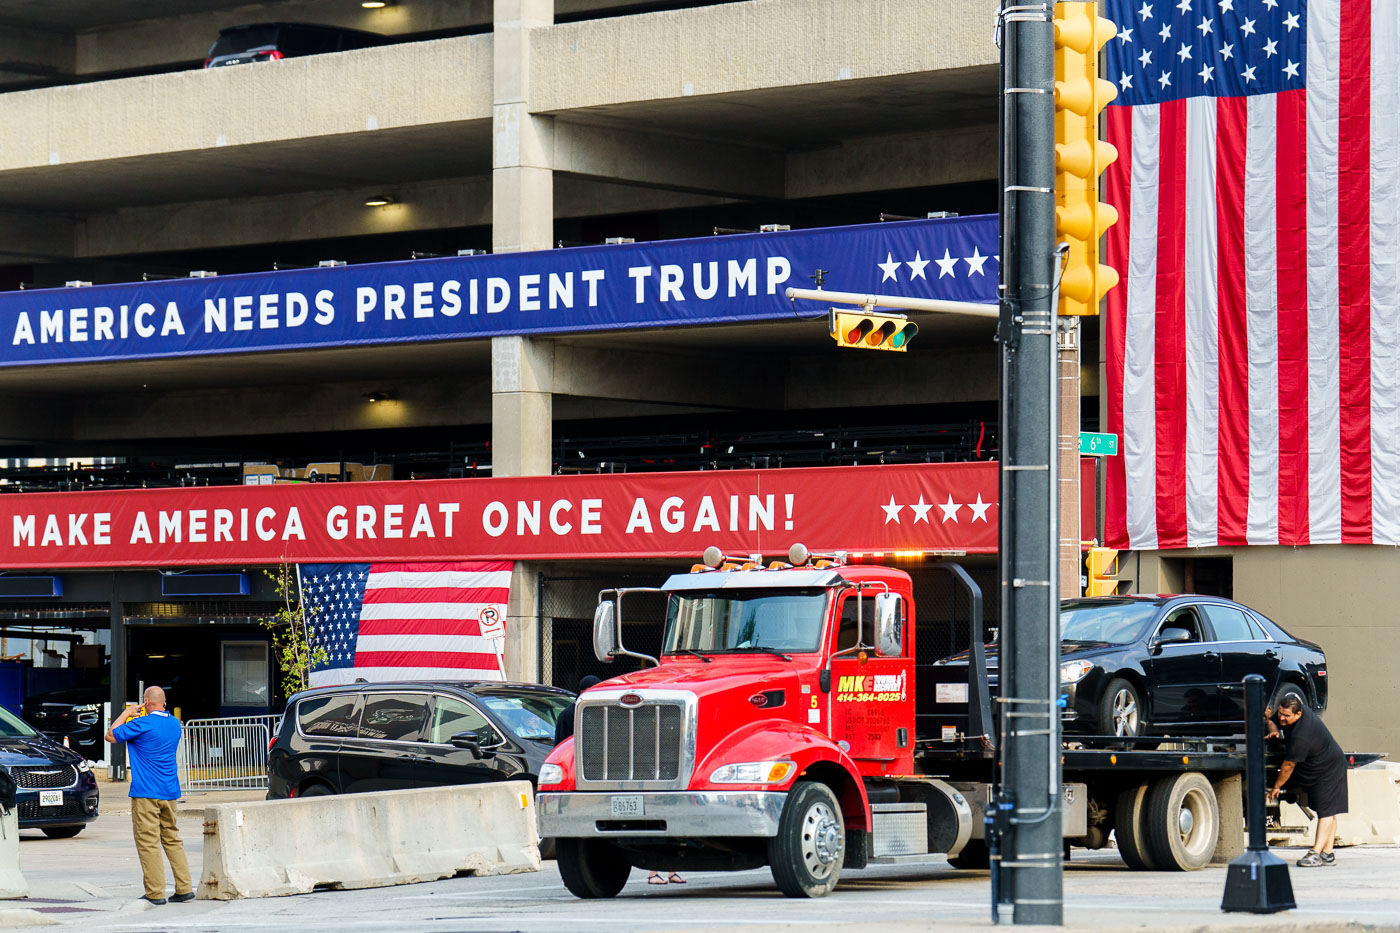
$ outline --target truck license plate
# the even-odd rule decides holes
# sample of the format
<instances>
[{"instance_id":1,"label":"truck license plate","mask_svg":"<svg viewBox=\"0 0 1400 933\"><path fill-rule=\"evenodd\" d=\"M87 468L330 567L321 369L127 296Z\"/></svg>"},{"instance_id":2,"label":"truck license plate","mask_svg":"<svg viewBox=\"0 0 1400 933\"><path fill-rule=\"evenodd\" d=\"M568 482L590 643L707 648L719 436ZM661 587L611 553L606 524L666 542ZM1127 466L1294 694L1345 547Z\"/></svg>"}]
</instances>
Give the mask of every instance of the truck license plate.
<instances>
[{"instance_id":1,"label":"truck license plate","mask_svg":"<svg viewBox=\"0 0 1400 933\"><path fill-rule=\"evenodd\" d=\"M643 798L639 796L612 796L611 801L611 815L616 818L638 817L644 814Z\"/></svg>"},{"instance_id":2,"label":"truck license plate","mask_svg":"<svg viewBox=\"0 0 1400 933\"><path fill-rule=\"evenodd\" d=\"M63 802L63 791L40 791L40 807L62 806Z\"/></svg>"}]
</instances>

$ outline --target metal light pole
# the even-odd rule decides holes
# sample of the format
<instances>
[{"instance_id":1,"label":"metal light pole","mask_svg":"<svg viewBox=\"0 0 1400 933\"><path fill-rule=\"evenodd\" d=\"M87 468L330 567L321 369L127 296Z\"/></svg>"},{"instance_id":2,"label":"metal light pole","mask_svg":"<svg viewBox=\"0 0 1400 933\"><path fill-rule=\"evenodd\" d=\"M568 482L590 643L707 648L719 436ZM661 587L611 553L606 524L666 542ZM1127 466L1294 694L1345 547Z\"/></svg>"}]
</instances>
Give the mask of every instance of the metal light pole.
<instances>
[{"instance_id":1,"label":"metal light pole","mask_svg":"<svg viewBox=\"0 0 1400 933\"><path fill-rule=\"evenodd\" d=\"M1002 625L1000 724L1004 753L992 836L1000 832L999 857L993 865L1004 901L1012 905L1016 924L1062 924L1062 821L1060 803L1060 764L1058 594L1056 309L1054 67L1053 3L1003 5L1000 14L1002 94L1001 127L1001 312L998 337L1001 346L1000 599Z\"/></svg>"}]
</instances>

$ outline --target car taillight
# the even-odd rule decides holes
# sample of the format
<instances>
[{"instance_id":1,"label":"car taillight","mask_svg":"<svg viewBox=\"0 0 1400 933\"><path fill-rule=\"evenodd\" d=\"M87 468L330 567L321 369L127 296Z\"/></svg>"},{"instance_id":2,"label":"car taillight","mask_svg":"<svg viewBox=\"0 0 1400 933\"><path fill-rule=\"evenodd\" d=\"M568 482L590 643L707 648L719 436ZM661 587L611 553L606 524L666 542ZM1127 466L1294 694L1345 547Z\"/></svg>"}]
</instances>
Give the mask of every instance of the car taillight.
<instances>
[{"instance_id":1,"label":"car taillight","mask_svg":"<svg viewBox=\"0 0 1400 933\"><path fill-rule=\"evenodd\" d=\"M267 50L254 53L256 57L263 58L267 60L279 60L284 58L284 54L277 50Z\"/></svg>"},{"instance_id":2,"label":"car taillight","mask_svg":"<svg viewBox=\"0 0 1400 933\"><path fill-rule=\"evenodd\" d=\"M214 58L205 58L203 66L205 69L209 68Z\"/></svg>"},{"instance_id":3,"label":"car taillight","mask_svg":"<svg viewBox=\"0 0 1400 933\"><path fill-rule=\"evenodd\" d=\"M274 736L269 739L268 751L270 752L275 745L277 741L278 736Z\"/></svg>"}]
</instances>

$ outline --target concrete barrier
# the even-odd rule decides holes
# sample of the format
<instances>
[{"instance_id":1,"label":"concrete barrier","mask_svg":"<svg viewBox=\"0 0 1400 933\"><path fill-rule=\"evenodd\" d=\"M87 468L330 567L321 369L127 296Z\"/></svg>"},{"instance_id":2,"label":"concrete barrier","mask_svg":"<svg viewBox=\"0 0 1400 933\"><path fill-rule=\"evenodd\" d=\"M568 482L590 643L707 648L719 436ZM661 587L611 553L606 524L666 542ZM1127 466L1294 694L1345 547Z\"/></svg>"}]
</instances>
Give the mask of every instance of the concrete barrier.
<instances>
[{"instance_id":1,"label":"concrete barrier","mask_svg":"<svg viewBox=\"0 0 1400 933\"><path fill-rule=\"evenodd\" d=\"M1349 812L1338 816L1334 843L1339 846L1374 844L1390 845L1400 843L1400 764L1379 762L1348 772ZM1315 820L1294 803L1280 804L1280 827L1267 832L1269 844L1277 845L1312 846L1315 834Z\"/></svg>"},{"instance_id":2,"label":"concrete barrier","mask_svg":"<svg viewBox=\"0 0 1400 933\"><path fill-rule=\"evenodd\" d=\"M537 871L540 865L532 788L527 782L510 782L215 805L205 809L203 875L197 894L202 899L228 899L308 893L314 889L351 889L430 881L461 874L491 875Z\"/></svg>"},{"instance_id":3,"label":"concrete barrier","mask_svg":"<svg viewBox=\"0 0 1400 933\"><path fill-rule=\"evenodd\" d=\"M19 858L19 833L17 811L14 807L0 816L0 899L10 899L25 898L29 897L29 887L20 869Z\"/></svg>"}]
</instances>

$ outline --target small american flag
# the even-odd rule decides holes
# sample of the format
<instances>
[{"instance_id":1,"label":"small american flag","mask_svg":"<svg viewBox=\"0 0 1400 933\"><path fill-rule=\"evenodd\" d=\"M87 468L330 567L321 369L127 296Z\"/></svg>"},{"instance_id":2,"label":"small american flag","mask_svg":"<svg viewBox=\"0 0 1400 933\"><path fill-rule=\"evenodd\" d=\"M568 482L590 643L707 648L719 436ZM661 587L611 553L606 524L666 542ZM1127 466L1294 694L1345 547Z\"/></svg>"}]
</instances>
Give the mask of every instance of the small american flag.
<instances>
[{"instance_id":1,"label":"small american flag","mask_svg":"<svg viewBox=\"0 0 1400 933\"><path fill-rule=\"evenodd\" d=\"M330 657L311 672L311 686L343 685L360 678L370 681L444 679L451 680L503 680L502 639L513 561L477 561L435 563L302 565L299 569L302 603L314 631L313 644L325 649Z\"/></svg>"},{"instance_id":2,"label":"small american flag","mask_svg":"<svg viewBox=\"0 0 1400 933\"><path fill-rule=\"evenodd\" d=\"M1106 515L1108 544L1142 549L1251 544L1400 543L1400 3L1395 0L1107 0L1105 13L1119 28L1104 52L1119 99L1107 110L1108 137L1120 154L1106 174L1107 199L1121 214L1108 236L1109 261L1123 278L1109 295L1105 333L1108 430L1122 433L1122 457L1110 458Z\"/></svg>"}]
</instances>

